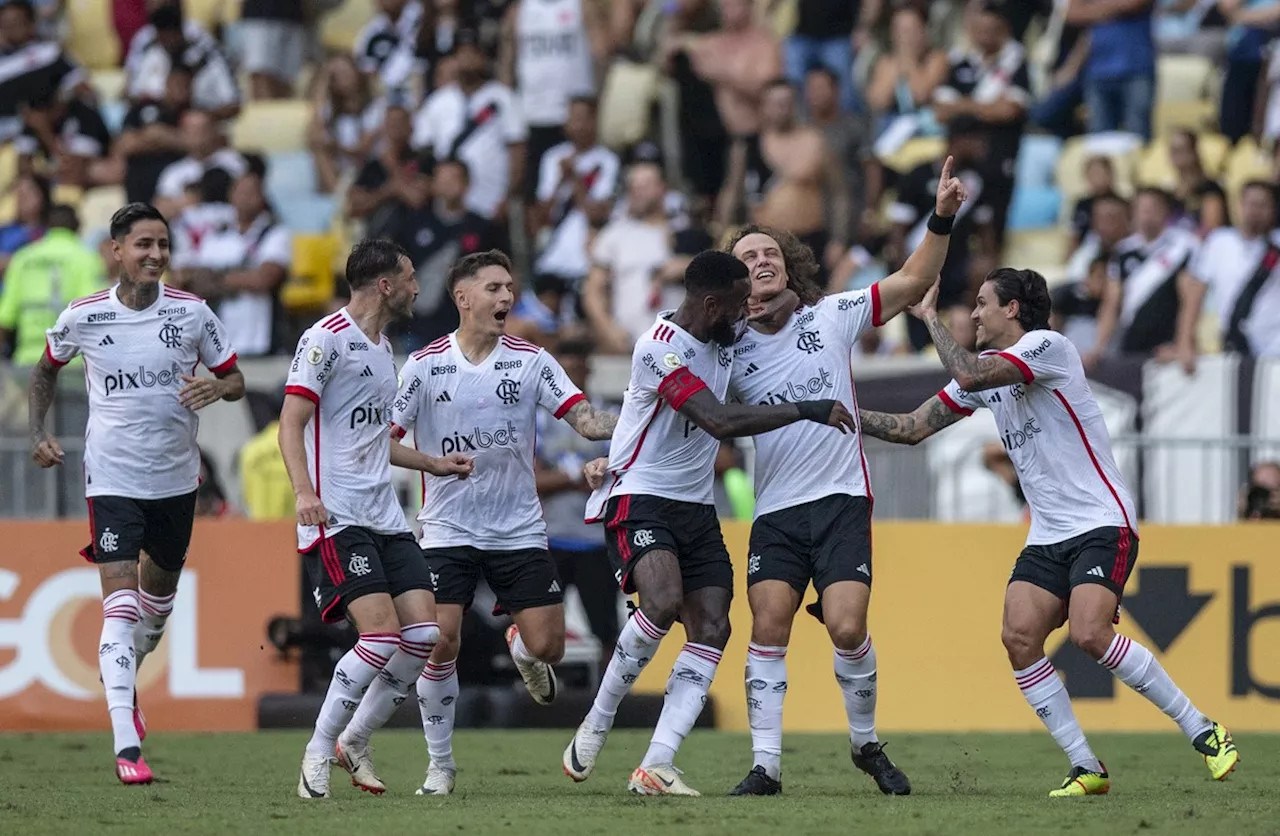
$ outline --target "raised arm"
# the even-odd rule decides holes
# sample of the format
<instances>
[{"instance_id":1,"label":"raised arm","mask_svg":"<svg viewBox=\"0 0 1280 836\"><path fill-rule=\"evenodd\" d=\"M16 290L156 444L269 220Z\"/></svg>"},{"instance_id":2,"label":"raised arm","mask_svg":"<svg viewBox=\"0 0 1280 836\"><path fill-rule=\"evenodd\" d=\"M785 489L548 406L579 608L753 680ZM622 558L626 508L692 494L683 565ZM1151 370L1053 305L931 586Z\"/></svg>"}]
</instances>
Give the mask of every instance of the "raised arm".
<instances>
[{"instance_id":1,"label":"raised arm","mask_svg":"<svg viewBox=\"0 0 1280 836\"><path fill-rule=\"evenodd\" d=\"M29 412L29 433L33 449L33 458L40 467L47 468L63 462L64 452L56 440L45 428L45 419L55 396L57 378L60 366L54 364L46 353L39 360L30 375L28 398Z\"/></svg>"},{"instance_id":2,"label":"raised arm","mask_svg":"<svg viewBox=\"0 0 1280 836\"><path fill-rule=\"evenodd\" d=\"M563 415L562 419L568 424L582 437L589 440L610 440L619 417L612 413L596 409L586 400L581 400L576 403Z\"/></svg>"},{"instance_id":3,"label":"raised arm","mask_svg":"<svg viewBox=\"0 0 1280 836\"><path fill-rule=\"evenodd\" d=\"M999 354L980 356L960 346L940 318L936 309L936 301L938 289L936 283L913 311L925 324L932 338L938 355L944 366L963 390L973 392L1027 381L1027 377L1019 367L1005 357Z\"/></svg>"},{"instance_id":4,"label":"raised arm","mask_svg":"<svg viewBox=\"0 0 1280 836\"><path fill-rule=\"evenodd\" d=\"M859 415L862 434L893 443L914 445L962 419L965 415L950 408L939 396L935 395L909 414L890 414L859 409Z\"/></svg>"}]
</instances>

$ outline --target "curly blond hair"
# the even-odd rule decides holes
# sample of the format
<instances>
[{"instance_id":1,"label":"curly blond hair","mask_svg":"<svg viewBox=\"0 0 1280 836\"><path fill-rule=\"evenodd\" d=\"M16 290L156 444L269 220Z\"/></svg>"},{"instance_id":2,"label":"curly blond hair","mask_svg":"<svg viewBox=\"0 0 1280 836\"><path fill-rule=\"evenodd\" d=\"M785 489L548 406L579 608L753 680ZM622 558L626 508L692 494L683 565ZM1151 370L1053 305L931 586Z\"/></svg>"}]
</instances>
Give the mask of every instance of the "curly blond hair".
<instances>
[{"instance_id":1,"label":"curly blond hair","mask_svg":"<svg viewBox=\"0 0 1280 836\"><path fill-rule=\"evenodd\" d=\"M804 305L813 305L825 296L825 291L817 282L815 278L819 272L819 267L812 249L788 231L771 227L750 224L743 227L730 237L725 246L725 251L731 253L740 241L751 234L763 234L773 239L781 250L787 277L787 287L797 294Z\"/></svg>"}]
</instances>

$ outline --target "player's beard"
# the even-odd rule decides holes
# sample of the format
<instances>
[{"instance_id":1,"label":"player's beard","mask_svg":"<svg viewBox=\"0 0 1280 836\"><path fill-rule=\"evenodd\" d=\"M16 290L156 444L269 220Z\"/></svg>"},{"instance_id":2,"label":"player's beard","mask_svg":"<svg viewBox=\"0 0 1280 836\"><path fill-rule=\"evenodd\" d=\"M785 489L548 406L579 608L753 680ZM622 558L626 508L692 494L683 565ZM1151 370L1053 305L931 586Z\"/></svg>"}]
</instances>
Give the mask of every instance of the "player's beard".
<instances>
[{"instance_id":1,"label":"player's beard","mask_svg":"<svg viewBox=\"0 0 1280 836\"><path fill-rule=\"evenodd\" d=\"M710 330L710 336L713 341L722 346L731 346L737 343L745 334L747 326L747 321L744 317L731 322L719 322Z\"/></svg>"}]
</instances>

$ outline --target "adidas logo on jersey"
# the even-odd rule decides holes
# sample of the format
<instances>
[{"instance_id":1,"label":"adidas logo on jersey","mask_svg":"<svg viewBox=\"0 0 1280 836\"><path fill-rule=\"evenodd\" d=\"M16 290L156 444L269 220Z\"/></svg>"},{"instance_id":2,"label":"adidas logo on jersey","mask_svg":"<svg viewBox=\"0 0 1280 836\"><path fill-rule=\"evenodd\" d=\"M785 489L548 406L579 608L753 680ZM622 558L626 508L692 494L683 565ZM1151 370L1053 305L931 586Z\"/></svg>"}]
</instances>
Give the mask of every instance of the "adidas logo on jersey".
<instances>
[{"instance_id":1,"label":"adidas logo on jersey","mask_svg":"<svg viewBox=\"0 0 1280 836\"><path fill-rule=\"evenodd\" d=\"M548 590L548 593L561 593L561 587L557 580L553 580Z\"/></svg>"},{"instance_id":2,"label":"adidas logo on jersey","mask_svg":"<svg viewBox=\"0 0 1280 836\"><path fill-rule=\"evenodd\" d=\"M370 377L375 376L369 366L366 365L360 375L362 377Z\"/></svg>"},{"instance_id":3,"label":"adidas logo on jersey","mask_svg":"<svg viewBox=\"0 0 1280 836\"><path fill-rule=\"evenodd\" d=\"M758 370L758 366L754 363L750 363L744 372L744 376L749 376Z\"/></svg>"},{"instance_id":4,"label":"adidas logo on jersey","mask_svg":"<svg viewBox=\"0 0 1280 836\"><path fill-rule=\"evenodd\" d=\"M110 335L106 335L99 343L99 346L103 346L114 345L114 341Z\"/></svg>"},{"instance_id":5,"label":"adidas logo on jersey","mask_svg":"<svg viewBox=\"0 0 1280 836\"><path fill-rule=\"evenodd\" d=\"M1089 570L1086 574L1090 576L1105 577L1105 574L1100 566L1095 566Z\"/></svg>"},{"instance_id":6,"label":"adidas logo on jersey","mask_svg":"<svg viewBox=\"0 0 1280 836\"><path fill-rule=\"evenodd\" d=\"M449 402L452 400L448 392L444 391L436 398L436 402L440 403Z\"/></svg>"},{"instance_id":7,"label":"adidas logo on jersey","mask_svg":"<svg viewBox=\"0 0 1280 836\"><path fill-rule=\"evenodd\" d=\"M856 571L859 573L869 577L870 575L870 571L868 566L866 563L862 563L857 567Z\"/></svg>"}]
</instances>

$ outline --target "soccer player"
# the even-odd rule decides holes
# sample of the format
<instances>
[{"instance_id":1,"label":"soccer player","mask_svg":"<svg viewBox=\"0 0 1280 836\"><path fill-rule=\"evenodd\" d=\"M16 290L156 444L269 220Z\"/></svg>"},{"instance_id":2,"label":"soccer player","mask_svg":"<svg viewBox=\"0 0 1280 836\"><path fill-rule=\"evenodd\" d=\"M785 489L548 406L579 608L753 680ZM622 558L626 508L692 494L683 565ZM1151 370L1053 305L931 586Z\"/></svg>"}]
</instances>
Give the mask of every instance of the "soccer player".
<instances>
[{"instance_id":1,"label":"soccer player","mask_svg":"<svg viewBox=\"0 0 1280 836\"><path fill-rule=\"evenodd\" d=\"M1048 330L1050 299L1045 279L1035 271L1000 268L989 274L979 290L973 315L980 355L961 348L937 316L935 285L913 311L927 326L943 364L955 379L911 414L858 413L864 433L892 442L915 444L981 407L990 407L1030 508L1031 523L1026 545L1016 561L1005 594L1002 637L1019 689L1071 761L1069 776L1050 796L1065 797L1105 794L1110 788L1109 773L1090 747L1076 719L1066 689L1044 652L1045 639L1066 621L1071 641L1171 718L1203 757L1214 779L1223 780L1237 765L1238 753L1228 729L1199 712L1146 647L1115 631L1122 592L1139 553L1135 506L1116 466L1102 413L1089 387L1078 351L1064 335Z\"/></svg>"},{"instance_id":2,"label":"soccer player","mask_svg":"<svg viewBox=\"0 0 1280 836\"><path fill-rule=\"evenodd\" d=\"M630 379L602 482L588 502L587 521L606 520L606 545L624 593L639 593L639 607L622 630L593 705L562 756L564 771L577 782L590 776L620 704L679 616L688 637L668 680L664 706L647 753L629 778L629 790L642 795L697 795L673 765L676 751L700 714L730 632L728 615L733 586L732 568L713 503L714 462L722 439L763 433L804 419L850 431L856 424L845 406L831 398L762 405L723 404L729 382L735 344L745 328L746 304L751 287L747 265L726 252L708 251L695 256L685 273L686 298L678 310L661 313L635 346ZM599 468L589 468L589 477L600 482Z\"/></svg>"},{"instance_id":3,"label":"soccer player","mask_svg":"<svg viewBox=\"0 0 1280 836\"><path fill-rule=\"evenodd\" d=\"M871 488L860 433L842 436L827 428L804 422L755 436L755 516L750 539L747 582L752 624L745 676L755 766L731 795L772 795L781 792L782 710L787 688L786 655L793 619L811 580L819 597L813 610L826 627L834 646L834 672L845 702L854 766L871 776L884 794L909 795L910 783L884 752L875 730L877 661L866 621L872 583ZM863 290L825 296L812 279L818 269L811 251L788 232L747 226L734 238L729 249L751 269L753 306L779 302L753 321L743 340L736 346L729 393L742 403L782 403L826 394L857 405L849 358L864 330L882 325L925 295L946 261L950 229L966 195L962 182L950 176L952 160L946 159L937 187L935 206L922 242L899 271Z\"/></svg>"},{"instance_id":4,"label":"soccer player","mask_svg":"<svg viewBox=\"0 0 1280 836\"><path fill-rule=\"evenodd\" d=\"M386 787L376 774L367 745L369 734L387 721L420 674L439 636L429 574L408 526L391 481L390 465L463 478L471 472L470 458L460 455L437 458L391 444L390 419L398 381L391 345L383 330L394 320L410 317L418 286L411 263L400 247L386 240L364 240L351 249L345 274L352 293L348 306L314 324L301 337L290 368L280 420L279 444L296 498L297 544L312 583L314 598L324 621L348 619L360 635L354 647L338 662L303 758L297 792L303 799L329 796L329 764L334 755L359 789L380 795Z\"/></svg>"},{"instance_id":5,"label":"soccer player","mask_svg":"<svg viewBox=\"0 0 1280 836\"><path fill-rule=\"evenodd\" d=\"M548 544L533 468L538 408L564 421L586 439L609 439L618 417L593 409L557 361L539 346L505 334L506 322L515 300L511 261L501 251L491 250L462 257L448 273L448 288L460 314L460 328L415 352L403 369L401 388L394 405L394 432L398 439L411 431L417 450L438 450L441 455L463 452L476 458L477 470L471 479L424 478L420 543L431 575L442 636L416 686L430 761L420 794L450 794L455 784L457 767L452 752L452 731L459 688L456 669L463 615L482 575L497 597L498 609L513 616L506 635L511 656L533 700L544 705L556 699L557 683L552 665L563 656L565 636L562 589Z\"/></svg>"},{"instance_id":6,"label":"soccer player","mask_svg":"<svg viewBox=\"0 0 1280 836\"><path fill-rule=\"evenodd\" d=\"M47 350L31 373L29 397L30 431L35 462L44 469L64 463L64 451L43 424L54 397L58 370L78 354L84 356L90 411L85 434L84 475L92 542L81 553L99 568L104 600L99 666L112 726L117 776L124 784L148 784L154 777L140 750L146 724L137 708L135 685L138 666L159 642L172 608L192 533L200 466L196 411L221 399L235 401L244 395L244 381L222 323L202 299L166 286L160 281L169 263L169 226L158 210L148 204L132 203L114 213L109 229L112 258L121 266L118 285L70 303L47 333ZM214 373L214 379L192 376L198 362Z\"/></svg>"}]
</instances>

